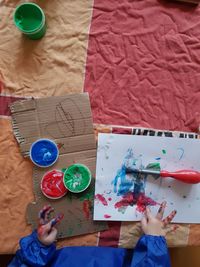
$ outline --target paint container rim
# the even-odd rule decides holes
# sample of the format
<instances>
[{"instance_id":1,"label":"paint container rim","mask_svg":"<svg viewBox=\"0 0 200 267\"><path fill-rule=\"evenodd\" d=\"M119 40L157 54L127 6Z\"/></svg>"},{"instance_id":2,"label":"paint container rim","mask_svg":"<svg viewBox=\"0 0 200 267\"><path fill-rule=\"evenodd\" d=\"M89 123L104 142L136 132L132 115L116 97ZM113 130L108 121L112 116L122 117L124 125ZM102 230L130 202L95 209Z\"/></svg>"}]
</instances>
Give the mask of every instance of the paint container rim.
<instances>
[{"instance_id":1,"label":"paint container rim","mask_svg":"<svg viewBox=\"0 0 200 267\"><path fill-rule=\"evenodd\" d=\"M76 163L71 165L65 170L64 174L63 179L64 186L68 189L67 190L72 193L78 194L84 191L90 186L92 178L92 175L90 170L86 165L78 163ZM73 166L80 166L86 169L87 169L87 170L89 174L89 180L87 186L83 189L79 191L74 191L68 188L65 183L65 175L69 168Z\"/></svg>"},{"instance_id":2,"label":"paint container rim","mask_svg":"<svg viewBox=\"0 0 200 267\"><path fill-rule=\"evenodd\" d=\"M55 170L56 171L63 173L63 178L64 176L64 174L61 170L57 169L52 169L54 170L50 170L46 172L45 173L42 178L40 183L40 187L41 191L45 197L46 197L53 200L59 199L63 197L67 194L68 191L67 191L62 195L58 197L53 197L47 195L47 193L46 195L42 189L42 182L44 178L44 177L46 174L51 172Z\"/></svg>"},{"instance_id":3,"label":"paint container rim","mask_svg":"<svg viewBox=\"0 0 200 267\"><path fill-rule=\"evenodd\" d=\"M52 140L47 138L41 138L39 139L38 139L32 143L30 148L29 151L29 156L34 165L35 165L41 168L46 168L50 167L55 164L55 163L58 159L59 155L59 150L56 143ZM57 153L57 155L55 159L51 164L44 166L45 165L40 165L34 161L31 154L33 147L36 143L40 142L41 141L46 141L52 144L56 147Z\"/></svg>"},{"instance_id":4,"label":"paint container rim","mask_svg":"<svg viewBox=\"0 0 200 267\"><path fill-rule=\"evenodd\" d=\"M32 2L25 2L20 4L15 8L13 16L13 20L15 25L22 33L27 34L34 34L40 31L44 26L46 22L46 19L45 14L41 7L37 4ZM24 30L17 25L16 22L16 15L18 10L23 6L29 6L27 5L32 6L34 6L41 12L42 16L42 21L37 30Z\"/></svg>"}]
</instances>

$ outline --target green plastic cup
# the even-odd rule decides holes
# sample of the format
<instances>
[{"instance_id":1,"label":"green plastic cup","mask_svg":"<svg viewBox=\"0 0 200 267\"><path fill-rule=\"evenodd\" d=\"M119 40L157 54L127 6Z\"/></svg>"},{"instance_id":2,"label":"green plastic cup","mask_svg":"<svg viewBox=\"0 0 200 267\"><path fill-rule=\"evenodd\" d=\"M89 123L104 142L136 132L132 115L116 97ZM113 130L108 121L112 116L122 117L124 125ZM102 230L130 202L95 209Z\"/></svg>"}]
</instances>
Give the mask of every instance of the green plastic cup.
<instances>
[{"instance_id":1,"label":"green plastic cup","mask_svg":"<svg viewBox=\"0 0 200 267\"><path fill-rule=\"evenodd\" d=\"M69 166L64 173L63 181L65 186L70 192L74 193L78 193L82 192L88 188L91 182L91 180L92 176L90 171L85 165L81 164L74 164L70 166Z\"/></svg>"},{"instance_id":2,"label":"green plastic cup","mask_svg":"<svg viewBox=\"0 0 200 267\"><path fill-rule=\"evenodd\" d=\"M42 38L45 34L46 30L46 24L45 15L43 11L39 6L34 3L28 2L20 4L15 10L14 15L14 22L17 28L24 34L29 38L34 40Z\"/></svg>"}]
</instances>

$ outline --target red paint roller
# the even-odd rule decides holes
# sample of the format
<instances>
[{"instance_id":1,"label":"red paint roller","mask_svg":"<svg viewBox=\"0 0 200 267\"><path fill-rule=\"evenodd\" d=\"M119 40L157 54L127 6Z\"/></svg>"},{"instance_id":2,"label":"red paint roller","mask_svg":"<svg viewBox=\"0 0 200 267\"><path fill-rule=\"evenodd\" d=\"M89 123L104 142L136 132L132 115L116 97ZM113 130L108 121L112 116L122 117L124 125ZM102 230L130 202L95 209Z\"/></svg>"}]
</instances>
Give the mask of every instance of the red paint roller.
<instances>
[{"instance_id":1,"label":"red paint roller","mask_svg":"<svg viewBox=\"0 0 200 267\"><path fill-rule=\"evenodd\" d=\"M159 170L155 170L151 168L153 168L153 164L149 164L146 169L136 169L128 168L126 169L126 173L135 173L148 174L157 176L159 176L155 178L163 177L161 178L171 177L179 181L190 184L195 184L200 183L200 172L191 170L181 170L170 172L171 171Z\"/></svg>"}]
</instances>

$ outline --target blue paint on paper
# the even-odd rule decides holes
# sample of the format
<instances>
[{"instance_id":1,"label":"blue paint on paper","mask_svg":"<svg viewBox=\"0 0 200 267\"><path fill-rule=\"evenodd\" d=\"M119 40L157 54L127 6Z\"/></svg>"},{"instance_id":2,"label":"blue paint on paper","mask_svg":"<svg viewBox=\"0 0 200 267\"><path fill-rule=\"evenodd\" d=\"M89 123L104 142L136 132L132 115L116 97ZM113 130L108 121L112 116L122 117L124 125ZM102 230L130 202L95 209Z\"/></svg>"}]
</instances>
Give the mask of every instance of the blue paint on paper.
<instances>
[{"instance_id":1,"label":"blue paint on paper","mask_svg":"<svg viewBox=\"0 0 200 267\"><path fill-rule=\"evenodd\" d=\"M136 198L140 193L144 193L144 191L146 180L146 176L141 176L140 174L136 173L126 173L126 169L143 169L143 166L141 160L141 155L137 158L135 157L132 148L128 149L128 150L123 163L121 167L118 171L116 176L112 182L112 183L114 187L114 192L119 196L123 196L131 192L133 193Z\"/></svg>"},{"instance_id":2,"label":"blue paint on paper","mask_svg":"<svg viewBox=\"0 0 200 267\"><path fill-rule=\"evenodd\" d=\"M140 196L139 195L142 193L145 193L145 189L146 177L147 176L146 174L144 179L142 179L139 177L138 176L134 182L134 189L133 193L136 198Z\"/></svg>"},{"instance_id":3,"label":"blue paint on paper","mask_svg":"<svg viewBox=\"0 0 200 267\"><path fill-rule=\"evenodd\" d=\"M157 157L157 158L154 159L156 160L161 160L161 157Z\"/></svg>"},{"instance_id":4,"label":"blue paint on paper","mask_svg":"<svg viewBox=\"0 0 200 267\"><path fill-rule=\"evenodd\" d=\"M179 159L180 161L183 157L184 153L184 149L182 148L178 148L178 151L179 149L181 153Z\"/></svg>"},{"instance_id":5,"label":"blue paint on paper","mask_svg":"<svg viewBox=\"0 0 200 267\"><path fill-rule=\"evenodd\" d=\"M32 160L35 164L43 167L47 167L52 165L56 160L58 156L58 149L55 143L50 140L46 139L41 139L34 143L33 144L31 148L30 155Z\"/></svg>"},{"instance_id":6,"label":"blue paint on paper","mask_svg":"<svg viewBox=\"0 0 200 267\"><path fill-rule=\"evenodd\" d=\"M132 187L133 187L133 180L127 179L126 174L126 168L123 164L120 170L118 170L118 172L112 183L114 184L114 192L118 194L116 195L124 195L129 192L130 192ZM119 188L117 188L118 184L119 182Z\"/></svg>"}]
</instances>

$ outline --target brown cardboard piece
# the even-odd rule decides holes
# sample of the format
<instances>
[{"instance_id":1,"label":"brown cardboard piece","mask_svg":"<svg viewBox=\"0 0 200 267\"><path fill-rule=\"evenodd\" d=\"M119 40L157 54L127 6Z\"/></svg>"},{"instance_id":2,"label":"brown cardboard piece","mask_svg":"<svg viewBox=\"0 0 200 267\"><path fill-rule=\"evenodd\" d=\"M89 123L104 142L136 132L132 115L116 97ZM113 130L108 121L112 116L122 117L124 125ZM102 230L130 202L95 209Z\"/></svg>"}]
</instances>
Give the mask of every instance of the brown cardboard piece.
<instances>
[{"instance_id":1,"label":"brown cardboard piece","mask_svg":"<svg viewBox=\"0 0 200 267\"><path fill-rule=\"evenodd\" d=\"M36 202L28 204L27 211L27 219L34 229L37 227L38 219L37 220L38 212L45 204L50 204L55 208L56 212L64 212L64 218L58 228L58 237L62 238L65 237L89 233L106 229L107 225L102 222L94 222L92 218L94 193L94 181L96 165L96 145L93 127L89 98L87 93L73 94L57 97L52 97L19 101L12 104L11 108L13 128L14 133L20 145L21 152L25 157L29 157L29 150L32 143L39 138L49 138L55 141L59 148L60 155L58 160L52 167L44 168L34 167L33 176L33 188ZM58 200L52 200L45 197L40 190L40 183L43 176L46 172L55 169L63 169L74 163L81 163L86 165L91 171L93 179L91 184L85 192L76 195L68 192L64 197Z\"/></svg>"}]
</instances>

